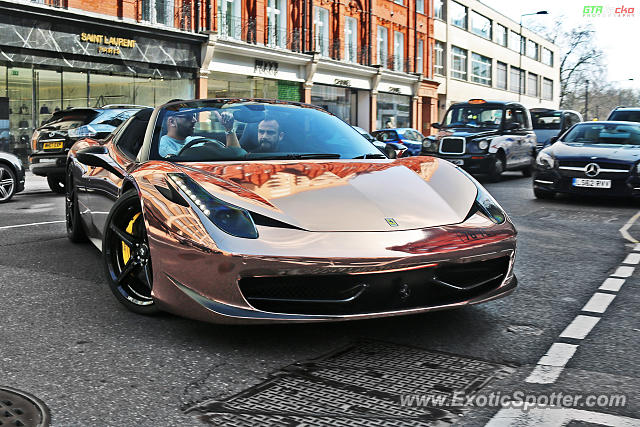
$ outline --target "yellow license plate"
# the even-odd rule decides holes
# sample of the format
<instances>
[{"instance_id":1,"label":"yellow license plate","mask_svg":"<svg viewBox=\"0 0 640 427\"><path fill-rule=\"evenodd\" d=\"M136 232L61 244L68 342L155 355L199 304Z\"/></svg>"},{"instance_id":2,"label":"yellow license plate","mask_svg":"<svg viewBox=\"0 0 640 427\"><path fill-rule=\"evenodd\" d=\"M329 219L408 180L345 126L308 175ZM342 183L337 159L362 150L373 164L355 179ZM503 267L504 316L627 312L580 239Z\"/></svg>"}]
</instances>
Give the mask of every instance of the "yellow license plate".
<instances>
[{"instance_id":1,"label":"yellow license plate","mask_svg":"<svg viewBox=\"0 0 640 427\"><path fill-rule=\"evenodd\" d=\"M63 141L58 141L60 142L48 142L43 144L43 149L47 150L48 149L62 149L63 147Z\"/></svg>"}]
</instances>

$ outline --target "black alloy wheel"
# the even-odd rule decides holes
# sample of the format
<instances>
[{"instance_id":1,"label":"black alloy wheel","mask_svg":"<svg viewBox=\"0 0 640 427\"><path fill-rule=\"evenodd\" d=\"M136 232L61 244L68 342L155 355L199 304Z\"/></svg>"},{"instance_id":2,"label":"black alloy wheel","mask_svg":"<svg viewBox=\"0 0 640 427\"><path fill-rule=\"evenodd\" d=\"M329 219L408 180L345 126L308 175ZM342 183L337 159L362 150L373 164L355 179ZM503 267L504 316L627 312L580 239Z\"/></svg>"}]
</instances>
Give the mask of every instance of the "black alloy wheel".
<instances>
[{"instance_id":1,"label":"black alloy wheel","mask_svg":"<svg viewBox=\"0 0 640 427\"><path fill-rule=\"evenodd\" d=\"M107 218L103 239L103 257L107 279L110 287L117 300L131 311L141 314L155 314L159 312L151 293L153 280L151 259L144 220L142 215L141 204L136 191L130 190L120 197L113 206Z\"/></svg>"},{"instance_id":2,"label":"black alloy wheel","mask_svg":"<svg viewBox=\"0 0 640 427\"><path fill-rule=\"evenodd\" d=\"M47 175L47 182L49 186L49 187L54 193L61 194L65 194L65 183L63 178L58 176Z\"/></svg>"},{"instance_id":3,"label":"black alloy wheel","mask_svg":"<svg viewBox=\"0 0 640 427\"><path fill-rule=\"evenodd\" d=\"M505 161L502 155L498 153L495 158L493 164L489 173L489 180L492 182L497 182L501 180L501 176L505 169Z\"/></svg>"},{"instance_id":4,"label":"black alloy wheel","mask_svg":"<svg viewBox=\"0 0 640 427\"><path fill-rule=\"evenodd\" d=\"M73 176L72 167L69 167L66 177L65 194L65 212L67 236L70 241L76 243L80 243L88 241L88 238L85 230L82 224L79 211L77 190L73 183Z\"/></svg>"},{"instance_id":5,"label":"black alloy wheel","mask_svg":"<svg viewBox=\"0 0 640 427\"><path fill-rule=\"evenodd\" d=\"M4 203L9 201L13 196L17 188L17 179L15 174L12 169L8 166L0 163L0 203Z\"/></svg>"}]
</instances>

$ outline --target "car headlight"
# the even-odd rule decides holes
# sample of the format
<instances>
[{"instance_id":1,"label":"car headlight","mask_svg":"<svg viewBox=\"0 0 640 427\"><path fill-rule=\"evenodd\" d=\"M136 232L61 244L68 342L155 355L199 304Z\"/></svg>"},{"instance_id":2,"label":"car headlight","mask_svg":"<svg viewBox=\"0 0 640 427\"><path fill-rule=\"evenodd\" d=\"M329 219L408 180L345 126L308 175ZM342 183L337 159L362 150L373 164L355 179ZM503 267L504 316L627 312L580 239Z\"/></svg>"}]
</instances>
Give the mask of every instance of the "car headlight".
<instances>
[{"instance_id":1,"label":"car headlight","mask_svg":"<svg viewBox=\"0 0 640 427\"><path fill-rule=\"evenodd\" d=\"M499 204L481 184L467 172L463 169L458 167L458 170L467 176L477 188L477 195L473 205L465 220L467 219L477 212L481 213L487 217L493 222L497 224L501 224L506 221L507 216L506 214Z\"/></svg>"},{"instance_id":2,"label":"car headlight","mask_svg":"<svg viewBox=\"0 0 640 427\"><path fill-rule=\"evenodd\" d=\"M435 152L437 149L437 141L435 138L431 137L427 137L423 140L422 145L422 147L424 151L431 152Z\"/></svg>"},{"instance_id":3,"label":"car headlight","mask_svg":"<svg viewBox=\"0 0 640 427\"><path fill-rule=\"evenodd\" d=\"M478 142L478 148L482 150L484 150L488 149L489 145L489 142L486 140L482 140Z\"/></svg>"},{"instance_id":4,"label":"car headlight","mask_svg":"<svg viewBox=\"0 0 640 427\"><path fill-rule=\"evenodd\" d=\"M635 168L636 174L640 174L640 162L636 164Z\"/></svg>"},{"instance_id":5,"label":"car headlight","mask_svg":"<svg viewBox=\"0 0 640 427\"><path fill-rule=\"evenodd\" d=\"M110 133L114 130L113 126L102 124L89 125L85 125L75 128L69 129L68 133L69 137L76 138L92 137L98 134L103 133Z\"/></svg>"},{"instance_id":6,"label":"car headlight","mask_svg":"<svg viewBox=\"0 0 640 427\"><path fill-rule=\"evenodd\" d=\"M540 167L544 169L553 169L555 166L555 158L549 154L545 153L547 152L541 151L538 155L536 159L536 164Z\"/></svg>"},{"instance_id":7,"label":"car headlight","mask_svg":"<svg viewBox=\"0 0 640 427\"><path fill-rule=\"evenodd\" d=\"M168 176L173 183L191 200L204 215L208 217L215 226L226 233L236 237L255 239L259 236L252 218L248 211L240 207L230 204L219 199L210 194L193 180L189 177L183 174L169 174Z\"/></svg>"}]
</instances>

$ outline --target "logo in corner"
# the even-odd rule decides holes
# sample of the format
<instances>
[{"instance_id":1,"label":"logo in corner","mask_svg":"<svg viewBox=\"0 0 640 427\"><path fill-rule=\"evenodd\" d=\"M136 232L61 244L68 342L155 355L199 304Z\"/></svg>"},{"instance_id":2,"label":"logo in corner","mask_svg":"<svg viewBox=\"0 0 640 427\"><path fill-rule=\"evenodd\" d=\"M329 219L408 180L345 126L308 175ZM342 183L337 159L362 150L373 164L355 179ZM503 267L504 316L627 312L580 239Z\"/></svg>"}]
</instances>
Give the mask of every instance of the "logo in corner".
<instances>
[{"instance_id":1,"label":"logo in corner","mask_svg":"<svg viewBox=\"0 0 640 427\"><path fill-rule=\"evenodd\" d=\"M386 222L392 227L397 227L398 225L398 224L395 219L391 218L385 218Z\"/></svg>"}]
</instances>

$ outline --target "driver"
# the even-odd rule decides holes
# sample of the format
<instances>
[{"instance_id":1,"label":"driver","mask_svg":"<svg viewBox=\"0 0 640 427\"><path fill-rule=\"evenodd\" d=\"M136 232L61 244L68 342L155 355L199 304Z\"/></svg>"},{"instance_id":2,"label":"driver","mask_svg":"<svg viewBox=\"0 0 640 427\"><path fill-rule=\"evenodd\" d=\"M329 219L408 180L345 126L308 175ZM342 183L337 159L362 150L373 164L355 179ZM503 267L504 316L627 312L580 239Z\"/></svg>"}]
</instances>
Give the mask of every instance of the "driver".
<instances>
[{"instance_id":1,"label":"driver","mask_svg":"<svg viewBox=\"0 0 640 427\"><path fill-rule=\"evenodd\" d=\"M192 135L197 121L197 113L194 109L176 111L167 111L167 133L161 137L159 144L159 152L160 156L165 157L174 156L180 153L181 149L192 140L203 138ZM233 130L234 119L232 114L228 112L220 113L214 110L211 117L216 119L222 124L225 129L226 139L226 146L216 141L215 142L219 144L221 149L228 149L231 155L242 155L247 154L245 150L241 148L237 138Z\"/></svg>"},{"instance_id":2,"label":"driver","mask_svg":"<svg viewBox=\"0 0 640 427\"><path fill-rule=\"evenodd\" d=\"M280 126L279 122L275 119L268 116L258 124L258 145L254 151L255 152L276 152L280 143L283 139L285 135Z\"/></svg>"}]
</instances>

